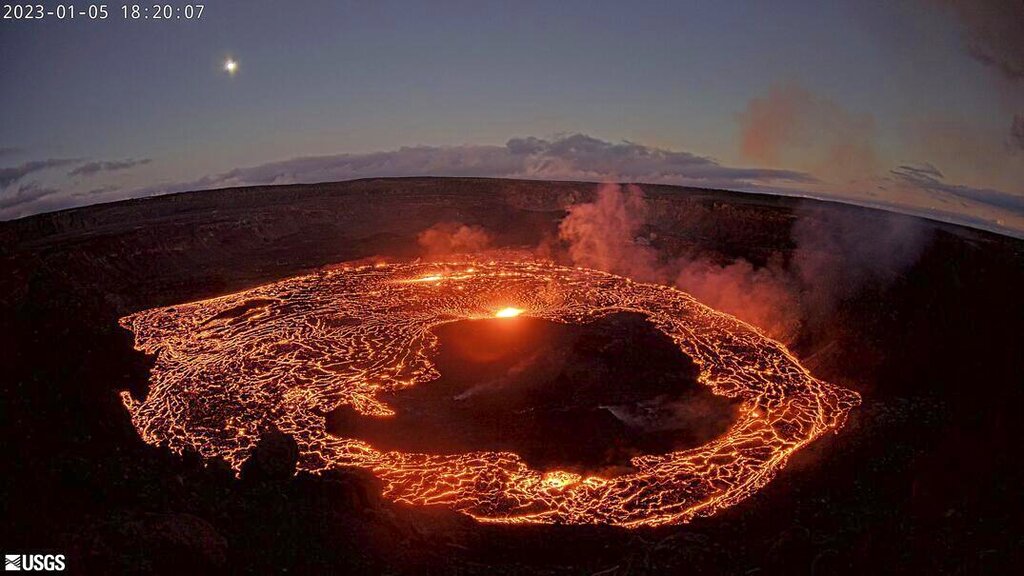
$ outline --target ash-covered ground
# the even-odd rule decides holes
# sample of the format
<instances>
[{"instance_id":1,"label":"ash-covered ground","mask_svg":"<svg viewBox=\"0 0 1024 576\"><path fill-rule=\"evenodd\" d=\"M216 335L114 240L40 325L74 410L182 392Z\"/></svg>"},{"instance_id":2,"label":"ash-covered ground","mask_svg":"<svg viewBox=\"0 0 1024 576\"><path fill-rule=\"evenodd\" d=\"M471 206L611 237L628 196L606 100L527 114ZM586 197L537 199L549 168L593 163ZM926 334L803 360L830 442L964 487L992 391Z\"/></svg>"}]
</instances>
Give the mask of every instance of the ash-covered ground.
<instances>
[{"instance_id":1,"label":"ash-covered ground","mask_svg":"<svg viewBox=\"0 0 1024 576\"><path fill-rule=\"evenodd\" d=\"M290 572L633 573L694 571L716 573L1004 573L1024 562L1017 421L1024 370L1019 331L1024 324L1024 242L981 232L839 204L653 185L615 197L588 183L418 178L198 192L77 209L0 224L3 371L2 420L8 464L2 481L3 551L65 553L72 572ZM863 400L843 429L804 448L769 486L735 507L685 525L635 531L603 527L485 526L448 510L415 508L385 503L372 476L341 470L323 476L293 475L295 448L289 438L269 432L237 480L229 469L142 443L117 395L123 389L144 396L150 360L136 351L116 320L130 312L224 294L347 260L435 257L458 251L505 248L679 286L711 305L759 325L786 343L816 376L860 392ZM687 359L659 355L657 337L629 317L548 335L557 346L519 353L548 357L532 378L474 391L474 381L500 382L512 355L471 366L458 357L459 339L489 337L462 325L442 337L437 388L402 392L393 401L410 409L396 430L332 414L333 422L398 445L424 441L411 432L431 427L452 450L510 445L537 463L618 466L634 451L702 441L729 423L730 405L687 384ZM474 413L467 422L492 422L520 409L531 424L511 438L484 424L452 434L443 421ZM607 384L644 361L649 374L674 373L626 397ZM699 410L647 414L647 426L626 426L637 407L654 402ZM576 396L551 396L523 385L545 379L569 384ZM575 425L584 437L577 451L561 434ZM614 355L595 353L593 346L619 347ZM666 400L661 393L675 385L680 395Z\"/></svg>"}]
</instances>

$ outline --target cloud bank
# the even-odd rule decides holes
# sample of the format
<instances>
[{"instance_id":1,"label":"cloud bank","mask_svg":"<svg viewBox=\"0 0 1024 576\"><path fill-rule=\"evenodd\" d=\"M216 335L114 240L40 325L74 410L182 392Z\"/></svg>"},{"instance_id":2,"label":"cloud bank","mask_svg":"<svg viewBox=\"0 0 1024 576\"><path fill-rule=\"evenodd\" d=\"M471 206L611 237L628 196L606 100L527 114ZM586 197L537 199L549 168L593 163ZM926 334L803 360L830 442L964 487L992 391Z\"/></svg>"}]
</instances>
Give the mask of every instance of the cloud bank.
<instances>
[{"instance_id":1,"label":"cloud bank","mask_svg":"<svg viewBox=\"0 0 1024 576\"><path fill-rule=\"evenodd\" d=\"M1019 195L988 188L981 188L945 183L943 174L936 167L929 164L918 166L903 165L891 170L890 174L897 183L905 185L934 194L951 196L961 199L997 207L1013 212L1024 213L1024 196Z\"/></svg>"},{"instance_id":2,"label":"cloud bank","mask_svg":"<svg viewBox=\"0 0 1024 576\"><path fill-rule=\"evenodd\" d=\"M33 182L17 185L9 190L5 190L3 195L0 195L0 213L13 207L28 203L38 203L48 198L58 194L59 190L53 188L45 187Z\"/></svg>"},{"instance_id":3,"label":"cloud bank","mask_svg":"<svg viewBox=\"0 0 1024 576\"><path fill-rule=\"evenodd\" d=\"M56 158L45 159L26 162L16 166L5 168L0 168L0 188L5 188L31 174L52 168L63 166L79 162L77 159Z\"/></svg>"},{"instance_id":4,"label":"cloud bank","mask_svg":"<svg viewBox=\"0 0 1024 576\"><path fill-rule=\"evenodd\" d=\"M808 144L820 155L808 167L832 166L839 174L859 175L859 182L825 182L814 177L811 171L728 166L706 156L629 142L609 142L580 133L548 138L512 138L505 145L419 146L371 153L310 156L240 168L190 181L168 183L133 189L102 180L102 175L148 164L150 159L88 162L70 159L47 159L0 170L0 220L89 204L178 192L244 186L325 182L378 177L429 176L484 177L609 182L657 183L821 198L892 209L1019 235L1024 231L1024 215L1016 195L991 188L973 188L950 183L939 174L925 175L900 170L876 173L867 168L875 163L870 137L853 129L859 118L795 87L783 87L751 102L744 130L751 156L769 160ZM88 189L74 176L65 190L56 182L20 182L30 174L69 164L79 164L70 174L98 180ZM960 212L943 212L919 199L938 196L971 200L973 204L956 203ZM795 133L774 124L773 113L792 118L801 127ZM884 191L885 197L863 194L864 189Z\"/></svg>"},{"instance_id":5,"label":"cloud bank","mask_svg":"<svg viewBox=\"0 0 1024 576\"><path fill-rule=\"evenodd\" d=\"M537 179L610 180L638 181L742 189L756 189L816 181L810 174L791 170L742 168L725 166L710 158L685 152L661 149L630 142L613 143L582 134L570 134L551 139L513 138L504 146L470 145L445 147L425 146L405 147L392 151L302 157L237 169L185 183L153 188L150 192L168 192L208 188L347 180L356 178L420 176L499 177Z\"/></svg>"},{"instance_id":6,"label":"cloud bank","mask_svg":"<svg viewBox=\"0 0 1024 576\"><path fill-rule=\"evenodd\" d=\"M67 174L70 176L92 176L101 172L111 172L125 170L150 163L152 160L148 158L142 159L129 159L117 161L95 161L84 164L72 170Z\"/></svg>"}]
</instances>

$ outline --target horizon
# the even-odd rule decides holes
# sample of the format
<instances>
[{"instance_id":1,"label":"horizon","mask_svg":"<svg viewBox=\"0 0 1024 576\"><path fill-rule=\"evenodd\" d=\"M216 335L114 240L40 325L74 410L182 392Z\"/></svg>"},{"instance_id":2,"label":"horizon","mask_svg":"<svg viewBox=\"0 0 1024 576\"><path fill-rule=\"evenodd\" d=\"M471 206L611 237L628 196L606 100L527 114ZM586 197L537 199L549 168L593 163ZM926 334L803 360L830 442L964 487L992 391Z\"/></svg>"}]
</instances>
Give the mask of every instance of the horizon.
<instances>
[{"instance_id":1,"label":"horizon","mask_svg":"<svg viewBox=\"0 0 1024 576\"><path fill-rule=\"evenodd\" d=\"M890 213L900 216L923 219L937 224L950 225L1024 240L1024 231L1006 228L953 213L918 211L908 207L893 205L862 203L838 197L816 196L812 194L786 193L764 191L750 192L719 188L636 181L617 181L572 179L552 180L524 177L517 178L488 176L450 176L410 175L406 176L371 176L339 180L328 180L313 182L299 182L276 184L253 184L163 192L145 196L137 196L57 209L0 221L0 225L69 212L104 207L136 201L156 200L168 196L226 192L250 189L305 187L346 184L363 181L388 180L486 180L515 182L588 184L598 187L604 184L647 186L675 188L683 190L782 198L797 201L808 201L842 205L862 209Z\"/></svg>"},{"instance_id":2,"label":"horizon","mask_svg":"<svg viewBox=\"0 0 1024 576\"><path fill-rule=\"evenodd\" d=\"M10 57L0 72L0 220L161 193L237 186L349 180L366 177L449 176L636 182L810 197L910 213L1019 237L1024 234L1024 43L1014 31L1024 27L1024 12L1015 1L907 0L874 7L848 1L823 6L789 0L771 5L672 4L595 4L383 3L374 6L318 1L293 11L271 3L223 1L206 6L200 18L137 21L115 12L103 20L5 20L0 46Z\"/></svg>"}]
</instances>

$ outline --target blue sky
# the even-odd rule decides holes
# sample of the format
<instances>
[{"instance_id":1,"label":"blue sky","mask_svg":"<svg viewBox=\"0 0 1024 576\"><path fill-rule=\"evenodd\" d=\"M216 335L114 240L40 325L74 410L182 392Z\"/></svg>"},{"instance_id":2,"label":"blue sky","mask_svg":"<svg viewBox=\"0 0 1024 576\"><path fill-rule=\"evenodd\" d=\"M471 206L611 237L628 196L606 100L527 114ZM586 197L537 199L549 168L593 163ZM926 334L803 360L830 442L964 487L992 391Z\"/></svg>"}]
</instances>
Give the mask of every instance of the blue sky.
<instances>
[{"instance_id":1,"label":"blue sky","mask_svg":"<svg viewBox=\"0 0 1024 576\"><path fill-rule=\"evenodd\" d=\"M258 183L244 178L301 181L324 177L418 173L617 178L791 192L964 216L965 221L1024 231L1024 85L1021 40L1007 31L1024 22L1024 7L1013 0L972 3L944 0L902 0L889 3L745 2L208 2L200 21L124 21L116 4L106 22L2 21L0 79L0 218L194 186ZM623 165L623 152L643 158L687 153L726 168L801 172L803 180L705 178L645 161L642 169ZM581 134L606 145L590 149L585 171L559 146L543 146L531 162L495 157L511 139L534 137L555 144ZM332 172L315 163L281 164L311 155L346 169ZM238 59L239 72L231 77L222 68L226 57ZM368 152L387 153L387 162L364 162ZM420 147L411 165L401 148ZM602 164L605 152L621 155ZM69 174L89 162L94 169Z\"/></svg>"}]
</instances>

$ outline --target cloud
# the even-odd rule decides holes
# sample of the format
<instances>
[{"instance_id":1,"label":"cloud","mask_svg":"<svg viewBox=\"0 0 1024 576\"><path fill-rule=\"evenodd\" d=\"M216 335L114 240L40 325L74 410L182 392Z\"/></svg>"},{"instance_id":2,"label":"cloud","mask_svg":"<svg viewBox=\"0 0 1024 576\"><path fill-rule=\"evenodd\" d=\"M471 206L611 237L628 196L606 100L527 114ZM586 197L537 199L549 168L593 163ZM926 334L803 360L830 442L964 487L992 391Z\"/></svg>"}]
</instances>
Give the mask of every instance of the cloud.
<instances>
[{"instance_id":1,"label":"cloud","mask_svg":"<svg viewBox=\"0 0 1024 576\"><path fill-rule=\"evenodd\" d=\"M57 189L42 186L33 182L29 182L4 191L0 198L0 211L6 211L20 206L25 204L32 203L51 197L59 193Z\"/></svg>"},{"instance_id":2,"label":"cloud","mask_svg":"<svg viewBox=\"0 0 1024 576\"><path fill-rule=\"evenodd\" d=\"M901 166L891 171L895 175L904 181L911 182L917 182L926 180L941 179L944 177L941 171L933 165L929 163L926 163L916 166L907 165Z\"/></svg>"},{"instance_id":3,"label":"cloud","mask_svg":"<svg viewBox=\"0 0 1024 576\"><path fill-rule=\"evenodd\" d=\"M932 0L946 7L954 14L961 25L966 52L977 61L983 64L1005 81L998 85L1003 95L1003 107L1019 106L1021 90L1024 85L1024 4L1019 0ZM1008 137L1000 138L997 145L1005 149L986 153L982 165L989 165L990 174L1005 174L1001 187L1008 186L1020 191L1019 184L1005 184L1006 180L1019 182L1024 172L1024 166L1016 155L1024 148L1024 115L1018 112L1011 119ZM999 200L990 203L999 206ZM991 166L994 162L1003 166Z\"/></svg>"},{"instance_id":4,"label":"cloud","mask_svg":"<svg viewBox=\"0 0 1024 576\"><path fill-rule=\"evenodd\" d=\"M970 55L977 60L997 70L1005 77L1014 81L1024 79L1024 7L1020 0L936 0L952 9L964 26L965 47Z\"/></svg>"},{"instance_id":5,"label":"cloud","mask_svg":"<svg viewBox=\"0 0 1024 576\"><path fill-rule=\"evenodd\" d=\"M551 141L535 138L519 138L510 140L505 146L513 156L524 158L527 172L542 177L564 174L581 176L588 175L592 178L653 182L702 182L731 183L735 185L777 182L802 183L813 182L814 178L800 171L725 167L709 158L682 151L672 151L629 142L612 143L582 134L572 134Z\"/></svg>"},{"instance_id":6,"label":"cloud","mask_svg":"<svg viewBox=\"0 0 1024 576\"><path fill-rule=\"evenodd\" d=\"M946 195L1011 211L1019 214L1024 213L1024 195L1011 193L989 188L977 188L968 186L946 183L944 176L935 166L928 164L918 166L908 165L900 166L892 170L890 174L897 184L907 186L933 194L941 196Z\"/></svg>"},{"instance_id":7,"label":"cloud","mask_svg":"<svg viewBox=\"0 0 1024 576\"><path fill-rule=\"evenodd\" d=\"M396 150L365 153L310 156L240 168L190 181L163 184L118 192L117 199L186 191L243 186L322 182L378 177L433 176L490 177L603 181L614 180L637 181L753 191L778 192L794 185L814 183L815 179L804 172L776 169L759 169L725 166L710 158L686 152L652 147L630 142L610 142L582 134L569 134L547 139L531 137L510 139L504 146L484 145L402 147ZM34 171L82 161L66 159L55 159L29 163L0 171L0 187L5 187ZM68 176L84 176L125 169L147 163L149 159L118 161L101 161L86 163L69 172ZM52 195L45 209L59 209L83 204L81 194ZM27 202L18 202L18 211L4 210L3 217L16 217L43 211ZM106 193L103 199L115 199Z\"/></svg>"},{"instance_id":8,"label":"cloud","mask_svg":"<svg viewBox=\"0 0 1024 576\"><path fill-rule=\"evenodd\" d=\"M84 192L76 193L71 194L71 197L77 198L94 197L102 197L121 190L121 187L117 185L108 185L94 188Z\"/></svg>"},{"instance_id":9,"label":"cloud","mask_svg":"<svg viewBox=\"0 0 1024 576\"><path fill-rule=\"evenodd\" d=\"M740 152L743 157L763 165L774 166L782 165L801 168L828 180L845 181L863 180L878 170L874 139L874 120L870 114L858 115L849 112L831 100L815 95L797 83L791 82L773 85L766 94L751 99L737 118L740 128Z\"/></svg>"},{"instance_id":10,"label":"cloud","mask_svg":"<svg viewBox=\"0 0 1024 576\"><path fill-rule=\"evenodd\" d=\"M976 206L962 203L952 212L935 215L930 198L919 193L920 185L911 190L907 179L898 180L887 172L863 176L862 187L822 183L805 171L727 166L705 156L630 142L611 142L578 133L547 138L526 137L509 139L505 145L417 146L388 151L303 157L240 168L190 181L172 182L137 188L110 188L110 182L96 181L96 194L84 192L87 188L80 182L70 182L62 191L49 194L36 203L15 189L0 192L9 196L6 209L0 209L0 219L8 219L99 202L144 197L177 192L257 185L326 182L378 177L429 176L487 177L608 182L658 183L823 198L895 209L1003 232L1020 229L1022 220L1006 214L978 213ZM71 159L54 159L29 163L0 172L2 188L8 188L26 175L51 166L84 162ZM1005 183L969 180L951 167L957 181L986 186L978 189L953 189L962 195L974 190L989 190L972 194L977 201L998 201L996 189L1008 189ZM108 169L144 160L101 161L97 181ZM875 194L863 194L863 187L887 193L883 200ZM950 184L920 180L934 190ZM841 155L842 145L823 156L830 159ZM995 172L1014 175L1013 167ZM1008 159L1008 145L998 147ZM956 167L944 159L936 164ZM922 159L932 159L932 154L922 154ZM954 156L965 157L962 151Z\"/></svg>"},{"instance_id":11,"label":"cloud","mask_svg":"<svg viewBox=\"0 0 1024 576\"><path fill-rule=\"evenodd\" d=\"M759 189L776 185L814 182L814 178L802 172L789 170L740 168L724 166L712 159L682 151L674 151L628 142L613 143L581 134L570 134L551 139L529 138L513 138L504 146L472 145L445 147L423 146L401 148L397 150L360 154L345 154L303 157L233 170L194 181L149 188L140 193L149 194L237 186L321 182L373 177L430 176L497 177L536 179L564 179L597 181L620 180L741 189Z\"/></svg>"},{"instance_id":12,"label":"cloud","mask_svg":"<svg viewBox=\"0 0 1024 576\"><path fill-rule=\"evenodd\" d=\"M81 161L76 159L51 158L51 159L38 160L26 162L17 166L5 168L0 168L0 188L5 188L18 181L30 174L48 169L75 163Z\"/></svg>"},{"instance_id":13,"label":"cloud","mask_svg":"<svg viewBox=\"0 0 1024 576\"><path fill-rule=\"evenodd\" d=\"M1013 119L1011 126L1009 143L1012 150L1017 151L1024 150L1024 114L1016 114Z\"/></svg>"},{"instance_id":14,"label":"cloud","mask_svg":"<svg viewBox=\"0 0 1024 576\"><path fill-rule=\"evenodd\" d=\"M78 191L70 192L56 188L41 185L35 181L9 187L0 192L0 219L10 219L43 212L48 212L67 208L71 205L80 205L122 199L124 196L119 187L114 185L103 186L85 191Z\"/></svg>"},{"instance_id":15,"label":"cloud","mask_svg":"<svg viewBox=\"0 0 1024 576\"><path fill-rule=\"evenodd\" d=\"M1007 103L1019 101L1019 91L1011 87L1024 85L1024 13L1024 4L1019 0L933 0L949 8L961 23L965 49L969 55L994 71L1009 82L1002 89L1008 94ZM1007 147L1012 153L1024 149L1024 115L1016 113L1011 121Z\"/></svg>"},{"instance_id":16,"label":"cloud","mask_svg":"<svg viewBox=\"0 0 1024 576\"><path fill-rule=\"evenodd\" d=\"M117 161L95 161L84 164L74 169L68 173L68 176L92 176L100 172L109 172L125 170L150 163L152 160L148 158L142 159L128 159Z\"/></svg>"},{"instance_id":17,"label":"cloud","mask_svg":"<svg viewBox=\"0 0 1024 576\"><path fill-rule=\"evenodd\" d=\"M1014 136L1015 130L1024 138L1024 116L1018 115L1022 120L1012 122L1009 131L1001 130L994 126L982 126L956 114L928 113L917 115L903 122L901 135L905 157L893 164L915 165L925 162L942 167L945 179L968 184L972 186L1024 193L1024 165L1021 154L1023 142Z\"/></svg>"}]
</instances>

